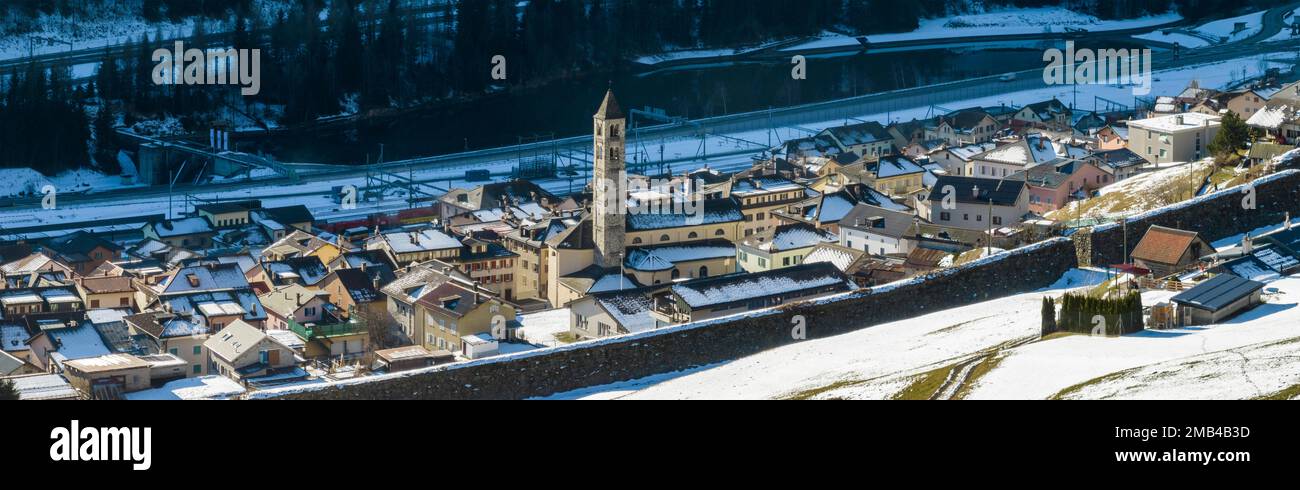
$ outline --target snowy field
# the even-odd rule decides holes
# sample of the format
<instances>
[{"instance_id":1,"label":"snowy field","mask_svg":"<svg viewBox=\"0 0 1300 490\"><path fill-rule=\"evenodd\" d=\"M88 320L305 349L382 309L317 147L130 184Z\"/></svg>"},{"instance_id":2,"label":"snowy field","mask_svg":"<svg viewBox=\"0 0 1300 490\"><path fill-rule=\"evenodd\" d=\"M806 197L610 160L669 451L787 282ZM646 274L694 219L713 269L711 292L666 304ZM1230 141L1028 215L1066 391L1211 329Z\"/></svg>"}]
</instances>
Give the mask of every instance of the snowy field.
<instances>
[{"instance_id":1,"label":"snowy field","mask_svg":"<svg viewBox=\"0 0 1300 490\"><path fill-rule=\"evenodd\" d=\"M884 324L833 337L797 343L710 367L559 394L555 398L710 399L756 399L779 398L832 386L845 386L836 395L852 398L888 398L906 385L910 377L999 345L1036 338L1040 328L1040 315L1043 292L1034 292L934 313L902 321ZM1093 271L1075 270L1048 291L1055 292L1102 283L1106 275ZM808 324L809 331L814 332L818 325Z\"/></svg>"},{"instance_id":2,"label":"snowy field","mask_svg":"<svg viewBox=\"0 0 1300 490\"><path fill-rule=\"evenodd\" d=\"M92 170L82 169L66 171L54 177L47 177L29 168L11 169L0 169L0 197L10 197L22 195L40 195L43 187L47 185L54 185L59 193L67 193L88 192L92 190L131 187L136 186L133 178L114 175L108 175Z\"/></svg>"},{"instance_id":3,"label":"snowy field","mask_svg":"<svg viewBox=\"0 0 1300 490\"><path fill-rule=\"evenodd\" d=\"M1042 8L1008 9L979 14L959 15L941 18L920 20L918 29L905 33L881 34L866 36L871 43L924 40L979 36L1021 34L1034 34L1046 32L1064 32L1066 27L1084 29L1093 32L1133 29L1161 25L1179 21L1183 18L1176 13L1122 20L1101 20L1094 16L1083 14L1059 7L1042 7ZM834 34L827 34L819 39L787 48L782 51L791 51L859 45L854 37Z\"/></svg>"},{"instance_id":4,"label":"snowy field","mask_svg":"<svg viewBox=\"0 0 1300 490\"><path fill-rule=\"evenodd\" d=\"M1191 398L1196 399L1251 398L1270 395L1300 383L1300 278L1287 278L1268 284L1278 292L1267 296L1267 303L1220 325L1140 333L1117 338L1070 335L1037 342L1042 297L1071 288L1098 284L1106 278L1101 272L1075 270L1052 288L877 326L829 338L798 343L729 362L553 395L558 399L758 399L797 397L862 399L894 398L926 373L995 352L996 366L970 384L963 396L970 399L1044 399L1060 394L1067 398ZM1154 292L1143 295L1146 304L1167 300L1172 293Z\"/></svg>"},{"instance_id":5,"label":"snowy field","mask_svg":"<svg viewBox=\"0 0 1300 490\"><path fill-rule=\"evenodd\" d=\"M1300 296L1300 278L1290 277L1268 284L1280 292L1268 298L1268 303L1219 325L1162 331L1147 331L1119 338L1107 338L1076 335L1028 345L1011 350L998 367L976 383L970 398L1047 398L1078 384L1089 383L1082 389L1063 394L1071 398L1118 398L1195 399L1250 398L1269 395L1300 382L1300 309L1296 309ZM1144 303L1149 304L1158 298L1148 298L1144 293Z\"/></svg>"}]
</instances>

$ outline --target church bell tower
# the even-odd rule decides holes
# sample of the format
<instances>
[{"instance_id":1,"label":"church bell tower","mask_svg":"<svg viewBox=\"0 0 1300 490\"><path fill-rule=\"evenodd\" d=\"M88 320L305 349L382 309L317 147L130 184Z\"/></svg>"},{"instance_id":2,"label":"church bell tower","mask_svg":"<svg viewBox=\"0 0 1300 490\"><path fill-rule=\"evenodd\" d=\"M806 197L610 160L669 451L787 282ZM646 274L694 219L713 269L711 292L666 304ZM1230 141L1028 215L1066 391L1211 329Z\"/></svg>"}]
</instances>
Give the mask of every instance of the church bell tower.
<instances>
[{"instance_id":1,"label":"church bell tower","mask_svg":"<svg viewBox=\"0 0 1300 490\"><path fill-rule=\"evenodd\" d=\"M626 119L611 89L606 94L602 103L594 116L593 202L592 207L593 231L596 253L596 264L607 268L618 267L623 257L625 241L625 206L620 206L620 200L625 199L625 127Z\"/></svg>"}]
</instances>

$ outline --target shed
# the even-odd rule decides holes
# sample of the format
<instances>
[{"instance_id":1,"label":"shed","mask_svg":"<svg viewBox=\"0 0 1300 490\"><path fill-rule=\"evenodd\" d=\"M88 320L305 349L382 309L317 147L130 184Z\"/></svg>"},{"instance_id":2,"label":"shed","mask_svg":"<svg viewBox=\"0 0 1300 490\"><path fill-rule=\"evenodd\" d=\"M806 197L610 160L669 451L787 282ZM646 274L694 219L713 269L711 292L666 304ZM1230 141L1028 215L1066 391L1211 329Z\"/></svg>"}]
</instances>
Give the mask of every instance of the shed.
<instances>
[{"instance_id":1,"label":"shed","mask_svg":"<svg viewBox=\"0 0 1300 490\"><path fill-rule=\"evenodd\" d=\"M462 356L471 359L476 359L498 355L499 349L499 345L497 339L486 333L479 333L481 334L468 335L461 337L463 348Z\"/></svg>"},{"instance_id":2,"label":"shed","mask_svg":"<svg viewBox=\"0 0 1300 490\"><path fill-rule=\"evenodd\" d=\"M1262 294L1264 283L1247 279L1231 274L1221 274L1173 297L1171 301L1178 306L1177 321L1180 326L1206 325L1217 324L1239 313L1250 309L1262 303Z\"/></svg>"}]
</instances>

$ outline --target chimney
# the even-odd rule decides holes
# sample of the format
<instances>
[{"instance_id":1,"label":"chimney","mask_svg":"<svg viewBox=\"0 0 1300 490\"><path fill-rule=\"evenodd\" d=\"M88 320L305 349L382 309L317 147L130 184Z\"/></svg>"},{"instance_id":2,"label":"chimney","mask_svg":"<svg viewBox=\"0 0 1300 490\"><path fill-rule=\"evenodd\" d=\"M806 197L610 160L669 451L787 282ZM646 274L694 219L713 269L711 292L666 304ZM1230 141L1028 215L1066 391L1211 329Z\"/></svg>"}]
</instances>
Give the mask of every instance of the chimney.
<instances>
[{"instance_id":1,"label":"chimney","mask_svg":"<svg viewBox=\"0 0 1300 490\"><path fill-rule=\"evenodd\" d=\"M1184 125L1184 119L1183 115L1180 114L1175 116L1175 121L1178 126Z\"/></svg>"},{"instance_id":2,"label":"chimney","mask_svg":"<svg viewBox=\"0 0 1300 490\"><path fill-rule=\"evenodd\" d=\"M1285 216L1286 223L1285 221L1284 228L1288 231L1292 229L1292 221L1291 216L1289 212L1287 212Z\"/></svg>"},{"instance_id":3,"label":"chimney","mask_svg":"<svg viewBox=\"0 0 1300 490\"><path fill-rule=\"evenodd\" d=\"M1248 233L1243 240L1242 247L1243 253L1248 255L1253 253L1253 239Z\"/></svg>"}]
</instances>

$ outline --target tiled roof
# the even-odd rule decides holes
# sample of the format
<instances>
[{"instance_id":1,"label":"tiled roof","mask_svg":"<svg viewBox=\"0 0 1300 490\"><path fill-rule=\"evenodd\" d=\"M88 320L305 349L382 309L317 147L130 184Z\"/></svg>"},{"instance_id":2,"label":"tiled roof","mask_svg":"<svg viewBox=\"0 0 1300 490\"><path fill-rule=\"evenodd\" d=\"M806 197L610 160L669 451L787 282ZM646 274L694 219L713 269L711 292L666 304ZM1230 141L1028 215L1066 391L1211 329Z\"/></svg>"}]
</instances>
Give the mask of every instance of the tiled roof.
<instances>
[{"instance_id":1,"label":"tiled roof","mask_svg":"<svg viewBox=\"0 0 1300 490\"><path fill-rule=\"evenodd\" d=\"M1159 264L1177 264L1188 249L1200 236L1195 232L1180 230L1158 226L1151 226L1131 254L1132 258Z\"/></svg>"}]
</instances>

